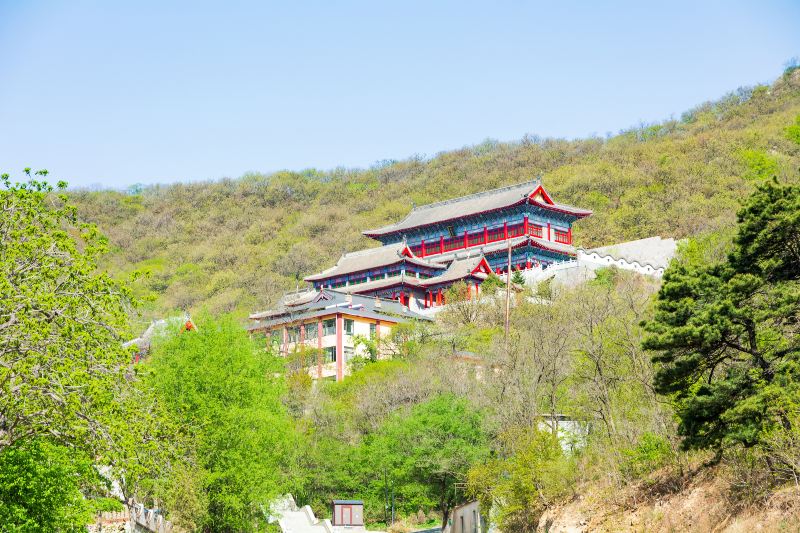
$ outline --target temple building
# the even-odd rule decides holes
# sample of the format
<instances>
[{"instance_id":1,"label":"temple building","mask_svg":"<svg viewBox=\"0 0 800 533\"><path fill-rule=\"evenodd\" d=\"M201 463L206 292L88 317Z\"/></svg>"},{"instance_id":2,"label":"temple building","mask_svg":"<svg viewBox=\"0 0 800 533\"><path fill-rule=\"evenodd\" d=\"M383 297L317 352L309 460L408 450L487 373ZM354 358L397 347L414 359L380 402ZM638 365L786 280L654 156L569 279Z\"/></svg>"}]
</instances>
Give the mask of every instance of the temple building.
<instances>
[{"instance_id":1,"label":"temple building","mask_svg":"<svg viewBox=\"0 0 800 533\"><path fill-rule=\"evenodd\" d=\"M458 281L464 281L472 292L479 293L481 283L492 272L503 274L508 270L508 247L512 249L511 268L515 270L543 268L556 263L574 260L578 254L572 243L572 225L575 221L590 215L591 211L554 202L539 181L532 181L414 208L402 221L381 228L364 231L365 235L381 242L382 246L344 254L332 268L305 278L317 290L325 288L347 293L371 296L395 300L411 310L421 310L445 304L445 290Z\"/></svg>"},{"instance_id":2,"label":"temple building","mask_svg":"<svg viewBox=\"0 0 800 533\"><path fill-rule=\"evenodd\" d=\"M350 370L348 364L354 356L384 358L392 328L398 324L410 320L431 320L413 312L399 302L322 288L318 290L308 290L285 295L276 309L252 314L248 317L252 322L248 329L251 335L262 335L267 346L271 346L275 353L286 356L305 347L315 349L314 360L305 365L313 378L334 378L340 382ZM365 344L370 344L376 352L371 355Z\"/></svg>"}]
</instances>

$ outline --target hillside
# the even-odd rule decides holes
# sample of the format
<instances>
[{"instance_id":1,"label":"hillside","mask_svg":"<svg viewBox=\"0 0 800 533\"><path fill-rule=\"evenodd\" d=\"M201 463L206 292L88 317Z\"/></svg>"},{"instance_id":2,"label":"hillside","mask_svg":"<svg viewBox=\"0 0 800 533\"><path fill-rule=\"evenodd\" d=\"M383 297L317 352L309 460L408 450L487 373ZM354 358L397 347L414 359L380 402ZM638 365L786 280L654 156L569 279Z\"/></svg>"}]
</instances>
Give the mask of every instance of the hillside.
<instances>
[{"instance_id":1,"label":"hillside","mask_svg":"<svg viewBox=\"0 0 800 533\"><path fill-rule=\"evenodd\" d=\"M98 224L114 245L107 267L119 275L139 269L151 273L137 288L141 295L150 297L141 318L145 320L175 309L232 311L240 315L268 305L283 291L293 287L307 274L330 265L342 253L376 244L360 234L361 230L396 221L417 205L523 181L540 174L546 187L558 201L592 209L596 214L576 225L576 244L593 246L655 235L681 238L730 228L740 199L750 191L754 180L776 174L783 177L800 165L800 149L786 138L785 130L800 113L800 71L794 69L771 85L739 90L715 102L702 104L677 119L631 129L612 137L575 140L529 138L513 143L488 142L431 157L381 163L365 170L302 171L255 174L212 182L149 187L125 193L110 191L73 191L72 196L81 216Z\"/></svg>"}]
</instances>

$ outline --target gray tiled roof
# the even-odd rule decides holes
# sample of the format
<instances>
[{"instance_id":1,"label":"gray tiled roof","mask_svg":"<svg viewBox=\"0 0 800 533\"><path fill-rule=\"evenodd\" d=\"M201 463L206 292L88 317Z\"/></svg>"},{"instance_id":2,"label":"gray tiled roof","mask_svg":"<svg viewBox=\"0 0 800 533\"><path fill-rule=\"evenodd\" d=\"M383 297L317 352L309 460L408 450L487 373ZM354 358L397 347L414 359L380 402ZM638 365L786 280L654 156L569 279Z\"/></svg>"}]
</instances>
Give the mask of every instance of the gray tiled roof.
<instances>
[{"instance_id":1,"label":"gray tiled roof","mask_svg":"<svg viewBox=\"0 0 800 533\"><path fill-rule=\"evenodd\" d=\"M411 311L397 301L356 294L346 294L338 290L322 289L307 291L311 296L308 302L301 305L291 306L282 306L275 310L256 313L249 316L254 322L248 329L252 331L270 327L275 325L295 322L300 320L329 315L339 312L369 318L392 320L399 322L409 319L429 320L430 319Z\"/></svg>"},{"instance_id":2,"label":"gray tiled roof","mask_svg":"<svg viewBox=\"0 0 800 533\"><path fill-rule=\"evenodd\" d=\"M409 286L419 286L422 281L414 276L402 275L387 278L383 278L372 280L368 282L341 287L337 287L336 290L348 293L360 293L368 291L373 291L401 284Z\"/></svg>"},{"instance_id":3,"label":"gray tiled roof","mask_svg":"<svg viewBox=\"0 0 800 533\"><path fill-rule=\"evenodd\" d=\"M403 260L421 266L444 270L444 265L414 256L404 256L402 253L406 246L404 242L347 253L341 256L336 265L322 272L306 277L305 281L318 281L346 274L378 268L398 263Z\"/></svg>"},{"instance_id":4,"label":"gray tiled roof","mask_svg":"<svg viewBox=\"0 0 800 533\"><path fill-rule=\"evenodd\" d=\"M373 230L367 230L362 233L368 236L380 236L417 227L455 219L474 214L504 208L521 203L535 192L541 185L539 181L530 181L514 185L495 189L414 208L402 221ZM591 211L562 204L550 204L539 202L534 203L543 207L549 207L581 217L590 215Z\"/></svg>"},{"instance_id":5,"label":"gray tiled roof","mask_svg":"<svg viewBox=\"0 0 800 533\"><path fill-rule=\"evenodd\" d=\"M442 275L427 279L421 281L421 285L426 286L449 282L453 282L462 279L471 275L482 280L488 277L487 274L480 272L473 274L472 273L484 258L482 254L476 256L454 260Z\"/></svg>"}]
</instances>

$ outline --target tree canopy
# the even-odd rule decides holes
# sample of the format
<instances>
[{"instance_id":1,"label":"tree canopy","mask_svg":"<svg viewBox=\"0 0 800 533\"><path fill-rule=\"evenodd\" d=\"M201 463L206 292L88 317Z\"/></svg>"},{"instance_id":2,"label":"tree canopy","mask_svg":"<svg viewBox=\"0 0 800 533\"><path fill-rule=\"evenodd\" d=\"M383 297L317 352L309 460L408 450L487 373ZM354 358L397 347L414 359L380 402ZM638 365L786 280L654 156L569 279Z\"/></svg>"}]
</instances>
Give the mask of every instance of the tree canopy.
<instances>
[{"instance_id":1,"label":"tree canopy","mask_svg":"<svg viewBox=\"0 0 800 533\"><path fill-rule=\"evenodd\" d=\"M759 186L738 214L738 231L729 260L707 266L676 261L666 272L658 297L655 316L646 326L649 333L644 346L660 352L653 359L659 365L654 381L658 392L675 396L680 422L679 432L686 437L685 446L721 448L734 442L751 446L759 442L767 430L777 425L789 425L791 412L800 400L800 344L797 339L796 324L800 306L800 247L800 187L770 181Z\"/></svg>"},{"instance_id":2,"label":"tree canopy","mask_svg":"<svg viewBox=\"0 0 800 533\"><path fill-rule=\"evenodd\" d=\"M66 203L66 195L54 196L53 188L45 182L31 179L26 183L12 184L7 174L0 177L0 372L0 450L24 439L47 436L100 450L111 446L115 424L120 424L117 392L127 384L123 376L131 355L122 345L131 293L125 284L98 270L98 260L108 247L107 242L94 225L78 222L75 208ZM46 176L47 171L38 171L37 176ZM59 182L58 189L63 190L67 185Z\"/></svg>"}]
</instances>

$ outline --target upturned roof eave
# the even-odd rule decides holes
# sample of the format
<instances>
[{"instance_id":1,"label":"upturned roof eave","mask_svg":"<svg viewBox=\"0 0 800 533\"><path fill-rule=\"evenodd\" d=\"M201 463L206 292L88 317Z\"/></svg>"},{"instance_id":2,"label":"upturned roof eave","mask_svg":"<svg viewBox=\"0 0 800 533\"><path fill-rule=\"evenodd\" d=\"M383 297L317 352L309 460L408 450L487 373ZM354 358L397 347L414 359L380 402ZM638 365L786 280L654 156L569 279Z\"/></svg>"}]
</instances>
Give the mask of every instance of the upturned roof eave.
<instances>
[{"instance_id":1,"label":"upturned roof eave","mask_svg":"<svg viewBox=\"0 0 800 533\"><path fill-rule=\"evenodd\" d=\"M406 226L401 226L405 220L398 223L371 230L362 231L362 235L372 238L381 237L412 230L442 224L470 216L478 216L499 211L526 204L572 216L578 219L586 218L594 213L590 210L583 209L564 204L549 204L530 199L527 197L509 204L485 210L468 213L462 215L416 225Z\"/></svg>"}]
</instances>

